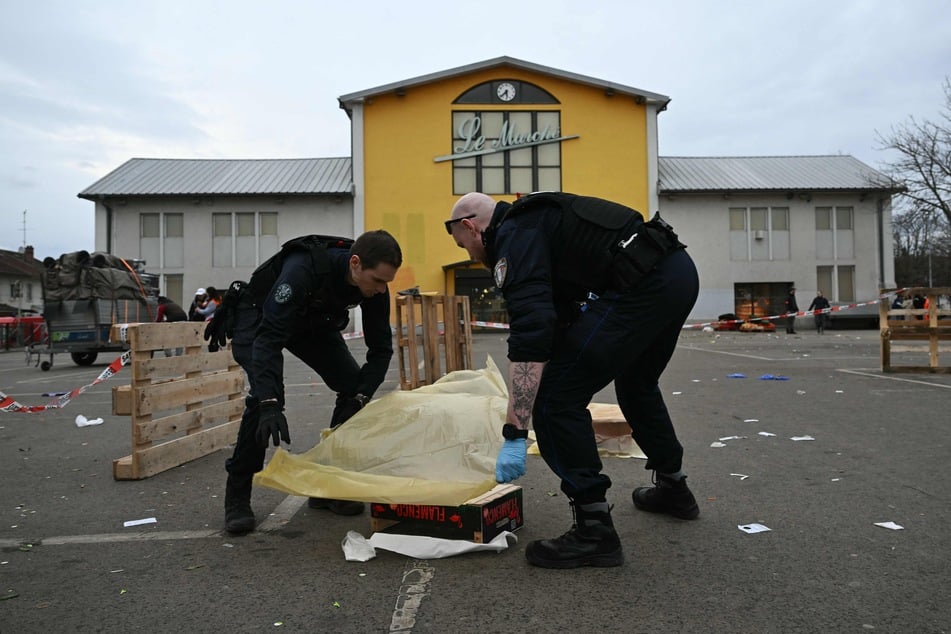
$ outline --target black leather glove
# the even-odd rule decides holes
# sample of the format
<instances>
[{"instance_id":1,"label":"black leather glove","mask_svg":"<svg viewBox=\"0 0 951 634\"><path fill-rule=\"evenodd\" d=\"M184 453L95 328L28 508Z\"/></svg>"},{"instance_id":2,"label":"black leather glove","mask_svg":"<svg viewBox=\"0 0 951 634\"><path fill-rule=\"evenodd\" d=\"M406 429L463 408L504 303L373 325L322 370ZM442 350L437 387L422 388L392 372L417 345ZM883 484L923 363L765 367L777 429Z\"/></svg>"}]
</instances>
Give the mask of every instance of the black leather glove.
<instances>
[{"instance_id":1,"label":"black leather glove","mask_svg":"<svg viewBox=\"0 0 951 634\"><path fill-rule=\"evenodd\" d=\"M204 338L211 345L215 345L221 348L226 347L227 339L233 337L235 323L240 297L247 285L244 281L234 281L223 297L211 320L208 321L204 332Z\"/></svg>"},{"instance_id":2,"label":"black leather glove","mask_svg":"<svg viewBox=\"0 0 951 634\"><path fill-rule=\"evenodd\" d=\"M332 415L331 424L331 428L335 428L348 420L359 411L360 411L369 400L369 398L361 394L348 397L338 394L334 411Z\"/></svg>"},{"instance_id":3,"label":"black leather glove","mask_svg":"<svg viewBox=\"0 0 951 634\"><path fill-rule=\"evenodd\" d=\"M215 345L221 348L225 347L227 343L223 317L218 315L216 309L216 314L207 323L204 333L204 340L208 341L210 345Z\"/></svg>"},{"instance_id":4,"label":"black leather glove","mask_svg":"<svg viewBox=\"0 0 951 634\"><path fill-rule=\"evenodd\" d=\"M271 438L275 447L279 447L281 439L290 445L289 431L286 418L279 403L275 401L266 401L260 403L259 419L256 437L259 446L266 448Z\"/></svg>"}]
</instances>

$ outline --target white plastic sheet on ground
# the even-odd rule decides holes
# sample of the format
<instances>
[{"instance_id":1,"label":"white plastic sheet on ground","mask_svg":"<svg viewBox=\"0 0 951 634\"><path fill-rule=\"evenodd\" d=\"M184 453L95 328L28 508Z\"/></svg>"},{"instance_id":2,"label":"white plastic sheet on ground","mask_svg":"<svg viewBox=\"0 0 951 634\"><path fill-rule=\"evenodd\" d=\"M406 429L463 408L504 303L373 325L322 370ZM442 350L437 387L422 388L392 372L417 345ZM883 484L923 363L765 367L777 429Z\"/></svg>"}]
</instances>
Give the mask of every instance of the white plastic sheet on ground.
<instances>
[{"instance_id":1,"label":"white plastic sheet on ground","mask_svg":"<svg viewBox=\"0 0 951 634\"><path fill-rule=\"evenodd\" d=\"M488 357L486 369L451 372L434 383L411 391L394 391L370 403L343 425L332 431L327 431L319 444L303 454L292 454L279 447L265 468L255 476L255 483L295 495L399 504L459 505L495 487L495 462L502 443L501 428L505 420L507 401L506 384L494 362Z\"/></svg>"}]
</instances>

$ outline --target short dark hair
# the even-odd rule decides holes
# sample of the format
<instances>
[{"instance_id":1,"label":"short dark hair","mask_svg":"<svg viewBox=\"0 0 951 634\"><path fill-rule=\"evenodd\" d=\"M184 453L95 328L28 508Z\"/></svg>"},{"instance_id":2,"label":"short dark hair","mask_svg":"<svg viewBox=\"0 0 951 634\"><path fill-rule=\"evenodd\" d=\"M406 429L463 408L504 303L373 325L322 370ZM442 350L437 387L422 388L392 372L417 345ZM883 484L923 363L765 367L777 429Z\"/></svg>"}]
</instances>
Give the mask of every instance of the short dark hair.
<instances>
[{"instance_id":1,"label":"short dark hair","mask_svg":"<svg viewBox=\"0 0 951 634\"><path fill-rule=\"evenodd\" d=\"M399 268L402 263L402 253L399 244L391 234L384 230L372 230L364 233L356 239L350 250L350 255L357 255L360 259L362 269L374 269L381 263L389 264L395 268Z\"/></svg>"}]
</instances>

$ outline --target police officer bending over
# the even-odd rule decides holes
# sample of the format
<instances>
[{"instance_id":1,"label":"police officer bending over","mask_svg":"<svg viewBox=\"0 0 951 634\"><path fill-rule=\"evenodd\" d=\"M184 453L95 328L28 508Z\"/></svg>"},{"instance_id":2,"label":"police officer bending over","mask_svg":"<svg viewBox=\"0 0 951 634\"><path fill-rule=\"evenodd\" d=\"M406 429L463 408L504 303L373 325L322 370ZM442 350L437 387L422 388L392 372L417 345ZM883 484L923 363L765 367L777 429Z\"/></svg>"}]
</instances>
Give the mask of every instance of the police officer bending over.
<instances>
[{"instance_id":1,"label":"police officer bending over","mask_svg":"<svg viewBox=\"0 0 951 634\"><path fill-rule=\"evenodd\" d=\"M682 469L683 453L657 383L675 348L682 327L698 296L698 275L693 262L669 226L658 217L646 224L638 211L601 199L551 192L528 195L509 205L479 193L468 193L457 202L445 227L458 246L492 270L495 284L502 291L509 316L508 368L509 402L503 433L505 440L497 460L496 480L507 483L525 474L526 438L530 420L536 433L542 458L561 480L561 489L570 499L575 523L562 537L529 543L525 555L532 565L549 568L622 565L623 551L605 498L612 481L603 474L588 406L594 394L614 380L617 402L630 425L633 437L648 457L646 468L654 471L654 486L637 488L631 493L635 508L694 520L700 512Z\"/></svg>"},{"instance_id":2,"label":"police officer bending over","mask_svg":"<svg viewBox=\"0 0 951 634\"><path fill-rule=\"evenodd\" d=\"M253 531L256 522L250 504L253 474L262 470L268 441L291 443L284 411L283 349L287 349L319 374L329 388L338 393L330 424L335 428L363 408L383 381L393 353L390 323L390 299L386 283L393 280L402 262L401 249L393 236L382 230L368 231L355 240L310 235L287 242L278 253L255 271L249 283L234 282L204 336L223 346L226 336L232 339L232 355L247 373L250 387L233 454L226 462L225 529L233 534ZM365 365L360 366L350 352L341 334L349 320L349 308L362 306L364 335L368 351ZM326 508L338 514L354 515L363 512L363 502L310 498L310 508Z\"/></svg>"}]
</instances>

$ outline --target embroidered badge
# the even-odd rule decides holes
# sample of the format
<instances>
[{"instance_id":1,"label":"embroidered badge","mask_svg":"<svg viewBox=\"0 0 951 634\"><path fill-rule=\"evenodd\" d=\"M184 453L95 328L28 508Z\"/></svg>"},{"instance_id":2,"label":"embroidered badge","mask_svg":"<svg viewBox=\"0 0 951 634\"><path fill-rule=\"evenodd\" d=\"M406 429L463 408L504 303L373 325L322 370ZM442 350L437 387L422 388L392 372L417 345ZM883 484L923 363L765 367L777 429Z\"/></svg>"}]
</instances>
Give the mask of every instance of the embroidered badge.
<instances>
[{"instance_id":1,"label":"embroidered badge","mask_svg":"<svg viewBox=\"0 0 951 634\"><path fill-rule=\"evenodd\" d=\"M275 303L284 304L291 300L292 293L292 289L290 285L286 283L282 283L275 289L274 296Z\"/></svg>"},{"instance_id":2,"label":"embroidered badge","mask_svg":"<svg viewBox=\"0 0 951 634\"><path fill-rule=\"evenodd\" d=\"M507 260L503 256L496 264L493 271L495 284L500 289L503 285L506 277L507 269Z\"/></svg>"}]
</instances>

